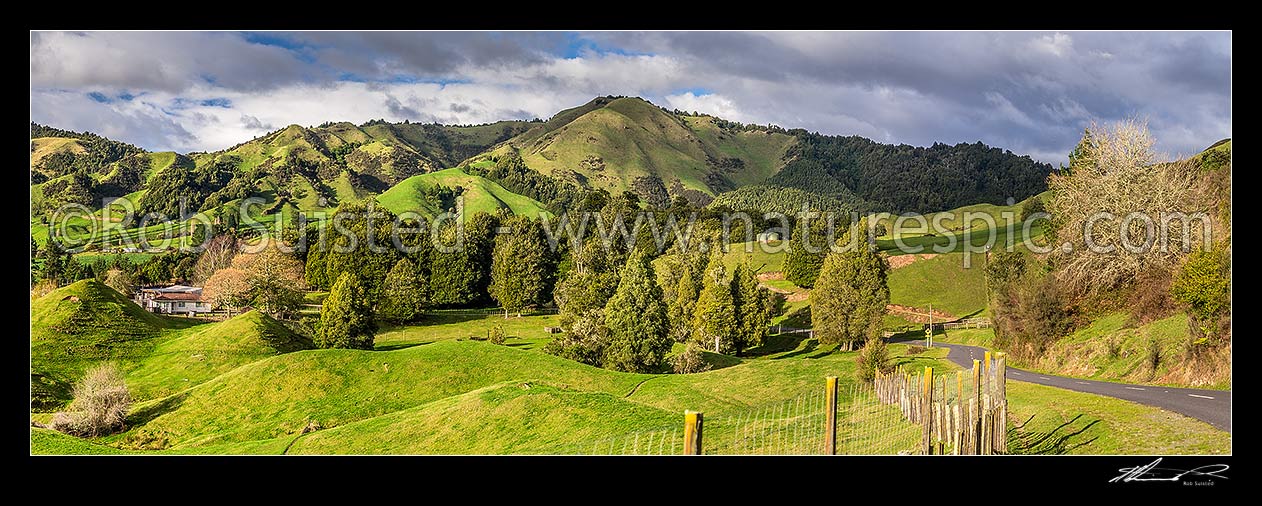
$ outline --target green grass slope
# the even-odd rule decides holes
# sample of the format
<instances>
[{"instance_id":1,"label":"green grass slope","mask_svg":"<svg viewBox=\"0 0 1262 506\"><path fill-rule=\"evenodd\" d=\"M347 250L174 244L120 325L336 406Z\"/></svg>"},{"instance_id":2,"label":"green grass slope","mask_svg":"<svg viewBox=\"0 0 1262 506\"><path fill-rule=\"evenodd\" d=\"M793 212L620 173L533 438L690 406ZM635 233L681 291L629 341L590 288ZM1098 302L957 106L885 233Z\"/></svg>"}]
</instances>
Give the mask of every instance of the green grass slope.
<instances>
[{"instance_id":1,"label":"green grass slope","mask_svg":"<svg viewBox=\"0 0 1262 506\"><path fill-rule=\"evenodd\" d=\"M301 436L290 449L289 454L531 454L566 453L580 441L596 441L630 433L678 427L679 414L624 400L621 396L603 392L584 392L534 381L515 381L445 398L405 410Z\"/></svg>"},{"instance_id":2,"label":"green grass slope","mask_svg":"<svg viewBox=\"0 0 1262 506\"><path fill-rule=\"evenodd\" d=\"M149 356L140 361L139 365L126 376L134 398L145 399L169 395L201 383L235 368L268 357L314 347L310 340L291 331L281 323L258 311L251 311L225 321L200 325L179 331L177 335L156 345Z\"/></svg>"},{"instance_id":3,"label":"green grass slope","mask_svg":"<svg viewBox=\"0 0 1262 506\"><path fill-rule=\"evenodd\" d=\"M240 367L179 394L136 406L133 418L148 421L136 430L147 438L164 437L177 447L270 439L300 432L310 421L332 427L391 413L507 381L539 381L580 390L625 395L639 382L650 376L619 373L595 368L545 354L471 341L445 341L393 351L315 350L285 354Z\"/></svg>"},{"instance_id":4,"label":"green grass slope","mask_svg":"<svg viewBox=\"0 0 1262 506\"><path fill-rule=\"evenodd\" d=\"M566 110L501 145L493 154L516 150L532 169L563 179L614 192L639 190L644 195L650 185L675 195L684 190L692 190L711 196L728 189L764 181L783 166L783 156L794 141L788 134L719 128L711 117L675 116L639 98L619 98L601 97L580 107ZM661 187L641 179L658 178Z\"/></svg>"},{"instance_id":5,"label":"green grass slope","mask_svg":"<svg viewBox=\"0 0 1262 506\"><path fill-rule=\"evenodd\" d=\"M30 428L30 453L36 455L114 455L130 453L126 451L47 429L39 428Z\"/></svg>"},{"instance_id":6,"label":"green grass slope","mask_svg":"<svg viewBox=\"0 0 1262 506\"><path fill-rule=\"evenodd\" d=\"M438 185L454 189L458 186L463 188L464 214L466 218L481 210L492 214L503 207L515 213L536 218L545 210L540 203L530 198L511 192L498 184L482 177L469 175L457 168L453 168L430 173L413 176L399 183L379 196L378 201L382 206L395 213L411 211L432 217L440 212L435 205L421 198L420 190Z\"/></svg>"},{"instance_id":7,"label":"green grass slope","mask_svg":"<svg viewBox=\"0 0 1262 506\"><path fill-rule=\"evenodd\" d=\"M88 365L102 361L115 360L127 365L148 356L161 332L178 324L146 311L116 291L93 279L88 279L57 289L31 303L31 355L32 403L38 408L54 407L69 398L69 387Z\"/></svg>"},{"instance_id":8,"label":"green grass slope","mask_svg":"<svg viewBox=\"0 0 1262 506\"><path fill-rule=\"evenodd\" d=\"M964 267L964 253L948 253L925 259L919 258L909 264L889 271L888 280L892 304L926 308L932 303L934 311L943 311L957 317L983 316L988 314L985 286L983 255L973 255L971 267Z\"/></svg>"}]
</instances>

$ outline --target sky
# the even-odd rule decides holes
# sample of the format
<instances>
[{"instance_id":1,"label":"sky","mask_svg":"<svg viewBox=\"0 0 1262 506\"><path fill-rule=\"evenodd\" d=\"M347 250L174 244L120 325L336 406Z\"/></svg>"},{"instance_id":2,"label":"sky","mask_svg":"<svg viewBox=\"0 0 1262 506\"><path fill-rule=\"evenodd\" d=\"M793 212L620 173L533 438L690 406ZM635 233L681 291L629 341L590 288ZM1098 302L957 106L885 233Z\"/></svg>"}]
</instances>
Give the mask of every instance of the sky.
<instances>
[{"instance_id":1,"label":"sky","mask_svg":"<svg viewBox=\"0 0 1262 506\"><path fill-rule=\"evenodd\" d=\"M371 119L462 124L547 117L602 95L640 96L666 108L702 112L745 123L771 124L839 135L861 135L881 142L920 145L979 141L1053 164L1062 164L1087 125L1131 118L1146 120L1160 150L1172 156L1194 153L1231 134L1231 32L253 32L31 32L31 121L77 131L87 130L151 150L215 151L293 124L311 126L330 121L364 122Z\"/></svg>"}]
</instances>

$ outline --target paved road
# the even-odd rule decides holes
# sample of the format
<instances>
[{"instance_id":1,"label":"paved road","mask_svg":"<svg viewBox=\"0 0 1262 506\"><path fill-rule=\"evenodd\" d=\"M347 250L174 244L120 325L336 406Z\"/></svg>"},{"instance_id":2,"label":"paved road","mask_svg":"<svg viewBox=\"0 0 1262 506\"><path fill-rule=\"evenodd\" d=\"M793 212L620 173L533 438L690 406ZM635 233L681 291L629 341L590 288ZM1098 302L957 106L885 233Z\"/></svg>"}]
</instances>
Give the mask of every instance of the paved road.
<instances>
[{"instance_id":1,"label":"paved road","mask_svg":"<svg viewBox=\"0 0 1262 506\"><path fill-rule=\"evenodd\" d=\"M1231 391L1193 389L1145 385L1136 385L1072 378L1039 373L1008 367L1008 376L1010 380L1022 381L1122 399L1161 408L1204 421L1224 431L1231 432ZM967 369L972 368L972 360L983 360L986 349L981 347L935 342L934 346L944 346L950 348L947 359ZM923 345L925 340L900 340L896 342L909 342Z\"/></svg>"}]
</instances>

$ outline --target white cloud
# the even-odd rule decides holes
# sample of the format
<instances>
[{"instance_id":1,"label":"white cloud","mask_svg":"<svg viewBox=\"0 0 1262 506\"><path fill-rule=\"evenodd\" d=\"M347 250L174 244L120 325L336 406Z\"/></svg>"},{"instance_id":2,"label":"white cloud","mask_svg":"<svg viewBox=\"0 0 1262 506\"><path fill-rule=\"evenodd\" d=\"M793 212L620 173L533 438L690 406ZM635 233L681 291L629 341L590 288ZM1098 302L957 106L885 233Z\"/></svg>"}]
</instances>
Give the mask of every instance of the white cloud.
<instances>
[{"instance_id":1,"label":"white cloud","mask_svg":"<svg viewBox=\"0 0 1262 506\"><path fill-rule=\"evenodd\" d=\"M1189 153L1231 133L1230 34L1178 33L871 32L619 33L583 35L616 52L582 49L569 59L547 53L561 37L555 34L296 34L283 46L256 43L241 34L180 32L142 33L95 32L84 34L35 32L31 41L31 104L32 120L74 130L91 130L151 149L216 150L286 125L375 119L475 123L514 118L543 118L601 95L643 96L664 107L701 111L740 122L800 127L829 134L862 135L883 142L919 144L981 141L1056 164L1072 148L1084 123L1144 114L1164 150ZM103 104L86 97L89 92L135 97ZM362 82L339 80L343 74L386 81ZM435 82L394 82L400 76Z\"/></svg>"},{"instance_id":2,"label":"white cloud","mask_svg":"<svg viewBox=\"0 0 1262 506\"><path fill-rule=\"evenodd\" d=\"M701 112L732 121L741 122L748 122L747 118L732 100L717 94L707 94L697 95L690 91L685 93L666 96L664 106L669 108L692 112Z\"/></svg>"},{"instance_id":3,"label":"white cloud","mask_svg":"<svg viewBox=\"0 0 1262 506\"><path fill-rule=\"evenodd\" d=\"M1032 41L1032 46L1038 50L1044 52L1051 54L1057 57L1063 57L1069 54L1073 49L1073 39L1069 34L1059 33L1038 37Z\"/></svg>"}]
</instances>

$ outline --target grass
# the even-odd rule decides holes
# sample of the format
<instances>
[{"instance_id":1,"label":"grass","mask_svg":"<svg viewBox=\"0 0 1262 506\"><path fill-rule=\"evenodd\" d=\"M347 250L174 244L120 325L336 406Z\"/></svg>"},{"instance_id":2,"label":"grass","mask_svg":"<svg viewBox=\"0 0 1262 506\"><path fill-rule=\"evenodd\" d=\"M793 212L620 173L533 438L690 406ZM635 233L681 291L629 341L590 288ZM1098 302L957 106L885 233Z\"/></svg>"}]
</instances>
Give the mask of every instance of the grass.
<instances>
[{"instance_id":1,"label":"grass","mask_svg":"<svg viewBox=\"0 0 1262 506\"><path fill-rule=\"evenodd\" d=\"M559 317L555 315L512 317L505 319L501 314L463 314L456 312L432 312L425 315L420 325L394 326L382 328L375 337L375 345L378 350L390 350L447 340L467 339L474 337L485 339L492 327L499 325L503 327L507 340L506 345L526 349L539 349L551 339L551 335L544 331L545 327L559 327Z\"/></svg>"},{"instance_id":2,"label":"grass","mask_svg":"<svg viewBox=\"0 0 1262 506\"><path fill-rule=\"evenodd\" d=\"M730 176L740 185L761 182L783 168L783 156L793 141L792 136L759 132L739 133L721 132L713 123L700 119L681 120L642 100L634 98L620 98L609 101L596 101L580 107L560 112L554 118L501 146L496 153L516 149L531 169L555 176L574 171L581 175L588 184L616 193L631 190L631 183L641 177L658 177L669 188L677 179L683 187L712 195L717 192L704 182L709 158L739 158L744 164L744 169ZM598 154L601 164L587 164L588 156Z\"/></svg>"},{"instance_id":3,"label":"grass","mask_svg":"<svg viewBox=\"0 0 1262 506\"><path fill-rule=\"evenodd\" d=\"M311 341L292 332L281 323L258 311L251 311L222 322L205 324L178 331L174 337L157 344L149 356L126 376L134 398L147 399L170 395L206 381L240 366L268 357L284 353L313 348Z\"/></svg>"},{"instance_id":4,"label":"grass","mask_svg":"<svg viewBox=\"0 0 1262 506\"><path fill-rule=\"evenodd\" d=\"M57 289L31 303L31 373L34 406L42 408L54 408L69 399L69 387L89 365L104 361L117 361L125 370L149 355L164 330L186 325L176 320L163 318L146 311L117 292L94 279L88 279Z\"/></svg>"},{"instance_id":5,"label":"grass","mask_svg":"<svg viewBox=\"0 0 1262 506\"><path fill-rule=\"evenodd\" d=\"M42 137L33 139L34 148L31 153L30 158L31 166L33 167L48 156L60 152L67 151L77 154L81 154L86 153L86 149L77 139L64 137Z\"/></svg>"},{"instance_id":6,"label":"grass","mask_svg":"<svg viewBox=\"0 0 1262 506\"><path fill-rule=\"evenodd\" d=\"M1231 386L1230 350L1219 348L1194 359L1187 358L1186 350L1190 340L1187 314L1180 313L1139 326L1129 325L1126 313L1112 313L1096 320L1090 325L1054 342L1036 363L1029 364L1032 369L1099 380L1229 390ZM1154 342L1158 346L1160 359L1156 368L1152 369L1150 348Z\"/></svg>"},{"instance_id":7,"label":"grass","mask_svg":"<svg viewBox=\"0 0 1262 506\"><path fill-rule=\"evenodd\" d=\"M138 429L114 439L169 440L177 447L270 439L300 432L310 421L333 427L388 414L508 381L537 381L587 391L623 395L648 376L614 372L583 365L541 353L470 341L444 341L392 351L318 350L291 353L249 364L182 393L136 406L132 416Z\"/></svg>"},{"instance_id":8,"label":"grass","mask_svg":"<svg viewBox=\"0 0 1262 506\"><path fill-rule=\"evenodd\" d=\"M944 311L958 317L982 315L988 314L985 290L984 255L973 255L971 267L964 268L964 253L949 253L926 259L918 259L910 264L890 271L888 279L892 303L926 309L931 303L935 310Z\"/></svg>"},{"instance_id":9,"label":"grass","mask_svg":"<svg viewBox=\"0 0 1262 506\"><path fill-rule=\"evenodd\" d=\"M47 429L37 428L30 428L30 453L36 455L114 455L130 453L126 451Z\"/></svg>"},{"instance_id":10,"label":"grass","mask_svg":"<svg viewBox=\"0 0 1262 506\"><path fill-rule=\"evenodd\" d=\"M765 244L761 244L756 241L729 244L729 249L724 255L723 260L729 271L744 261L758 272L782 272L786 254L782 251L774 251L778 248L782 248L781 241L770 241Z\"/></svg>"},{"instance_id":11,"label":"grass","mask_svg":"<svg viewBox=\"0 0 1262 506\"><path fill-rule=\"evenodd\" d=\"M1108 397L1013 381L1007 385L1010 414L1010 450L1014 453L1037 454L1124 454L1147 455L1203 454L1231 454L1231 435L1198 420L1157 408Z\"/></svg>"},{"instance_id":12,"label":"grass","mask_svg":"<svg viewBox=\"0 0 1262 506\"><path fill-rule=\"evenodd\" d=\"M585 392L543 383L513 381L442 399L416 407L315 433L299 438L288 453L345 454L517 454L561 453L580 442L603 439L632 432L676 427L679 417L676 413L646 406L625 400L621 396L602 392Z\"/></svg>"},{"instance_id":13,"label":"grass","mask_svg":"<svg viewBox=\"0 0 1262 506\"><path fill-rule=\"evenodd\" d=\"M541 204L528 197L513 193L494 182L478 176L470 176L456 167L431 173L413 176L401 182L380 195L377 201L384 207L397 214L406 211L412 211L431 217L441 212L434 205L420 198L420 189L440 185L453 189L459 187L463 188L464 214L466 218L480 211L495 213L498 209L506 208L517 214L536 217L545 212Z\"/></svg>"},{"instance_id":14,"label":"grass","mask_svg":"<svg viewBox=\"0 0 1262 506\"><path fill-rule=\"evenodd\" d=\"M1006 387L1009 405L1009 451L1018 454L1225 454L1231 452L1231 434L1198 420L1158 408L1113 398L1017 381L1009 381ZM937 370L952 371L960 368L943 358L931 364ZM974 330L953 332L963 341Z\"/></svg>"}]
</instances>

